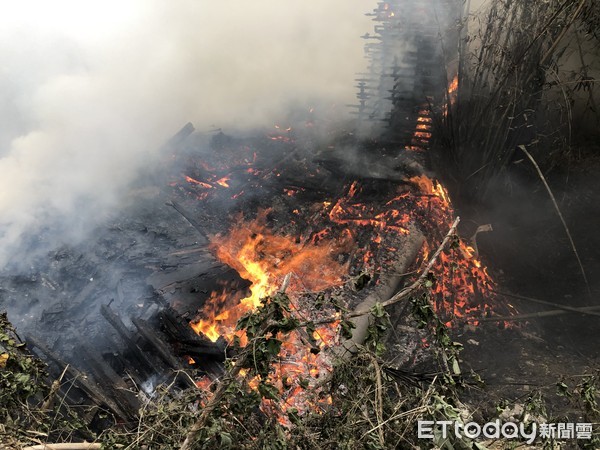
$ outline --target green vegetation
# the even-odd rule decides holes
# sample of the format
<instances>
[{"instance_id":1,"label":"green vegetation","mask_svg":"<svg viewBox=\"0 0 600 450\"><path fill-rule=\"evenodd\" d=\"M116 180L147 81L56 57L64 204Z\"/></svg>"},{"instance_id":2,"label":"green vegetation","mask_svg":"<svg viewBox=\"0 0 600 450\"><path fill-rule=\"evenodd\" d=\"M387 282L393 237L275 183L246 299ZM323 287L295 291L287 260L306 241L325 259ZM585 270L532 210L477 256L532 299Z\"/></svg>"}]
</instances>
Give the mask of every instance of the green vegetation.
<instances>
[{"instance_id":1,"label":"green vegetation","mask_svg":"<svg viewBox=\"0 0 600 450\"><path fill-rule=\"evenodd\" d=\"M466 18L461 27L462 34L458 51L458 91L447 95L451 106L436 115L439 162L455 200L461 198L470 201L485 201L492 188L507 182L506 173L514 162L524 159L517 146L525 146L544 167L581 156L571 144L596 130L600 122L596 79L599 42L598 29L600 13L595 0L556 0L529 2L513 0L491 1L488 9Z\"/></svg>"}]
</instances>

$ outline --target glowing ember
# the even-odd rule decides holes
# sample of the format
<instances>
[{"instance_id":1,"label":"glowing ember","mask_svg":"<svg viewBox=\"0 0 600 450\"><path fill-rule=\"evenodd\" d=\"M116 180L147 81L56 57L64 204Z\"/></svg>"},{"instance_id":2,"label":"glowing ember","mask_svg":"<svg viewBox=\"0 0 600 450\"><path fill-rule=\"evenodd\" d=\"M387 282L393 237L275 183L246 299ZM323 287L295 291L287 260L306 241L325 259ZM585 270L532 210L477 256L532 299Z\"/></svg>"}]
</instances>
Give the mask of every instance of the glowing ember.
<instances>
[{"instance_id":1,"label":"glowing ember","mask_svg":"<svg viewBox=\"0 0 600 450\"><path fill-rule=\"evenodd\" d=\"M189 183L197 185L208 189L212 188L212 186L210 184L199 181L191 177L187 176L185 176L185 180Z\"/></svg>"},{"instance_id":2,"label":"glowing ember","mask_svg":"<svg viewBox=\"0 0 600 450\"><path fill-rule=\"evenodd\" d=\"M435 299L434 307L439 315L445 318L447 326L452 326L457 318L462 319L482 316L490 312L492 308L492 302L497 304L497 299L493 292L495 283L476 255L475 250L460 239L454 249L444 251L437 260L432 271L435 275L436 281L432 288L432 293ZM454 212L446 189L438 182L422 175L409 179L411 183L418 186L423 196L415 204L423 211L427 211L427 215L433 226L439 229L447 228L452 221ZM427 259L430 251L435 250L426 245L424 249L424 258ZM476 325L477 321L470 321Z\"/></svg>"},{"instance_id":3,"label":"glowing ember","mask_svg":"<svg viewBox=\"0 0 600 450\"><path fill-rule=\"evenodd\" d=\"M228 188L229 186L228 182L230 181L230 177L226 176L216 181L216 183L221 186Z\"/></svg>"}]
</instances>

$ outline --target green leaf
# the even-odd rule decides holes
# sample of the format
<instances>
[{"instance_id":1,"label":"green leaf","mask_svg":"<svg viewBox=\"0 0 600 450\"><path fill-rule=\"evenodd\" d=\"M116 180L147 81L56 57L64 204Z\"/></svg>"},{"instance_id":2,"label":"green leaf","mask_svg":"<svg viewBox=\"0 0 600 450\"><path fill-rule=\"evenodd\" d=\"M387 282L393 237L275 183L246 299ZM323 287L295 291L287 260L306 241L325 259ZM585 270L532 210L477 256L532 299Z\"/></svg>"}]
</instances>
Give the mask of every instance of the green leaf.
<instances>
[{"instance_id":1,"label":"green leaf","mask_svg":"<svg viewBox=\"0 0 600 450\"><path fill-rule=\"evenodd\" d=\"M387 313L384 308L382 304L380 302L376 302L373 306L370 311L372 315L376 318L381 318L387 315Z\"/></svg>"},{"instance_id":2,"label":"green leaf","mask_svg":"<svg viewBox=\"0 0 600 450\"><path fill-rule=\"evenodd\" d=\"M352 337L352 330L356 327L354 323L348 320L342 320L340 324L340 331L342 338L347 339L351 339Z\"/></svg>"},{"instance_id":3,"label":"green leaf","mask_svg":"<svg viewBox=\"0 0 600 450\"><path fill-rule=\"evenodd\" d=\"M363 273L359 274L353 281L354 287L358 292L367 286L371 279L371 275L363 272Z\"/></svg>"},{"instance_id":4,"label":"green leaf","mask_svg":"<svg viewBox=\"0 0 600 450\"><path fill-rule=\"evenodd\" d=\"M381 356L385 353L386 349L386 348L385 344L381 342L377 342L375 346L375 353L377 356Z\"/></svg>"},{"instance_id":5,"label":"green leaf","mask_svg":"<svg viewBox=\"0 0 600 450\"><path fill-rule=\"evenodd\" d=\"M461 373L461 371L459 363L457 359L456 358L452 358L452 369L454 374L456 375L460 375Z\"/></svg>"},{"instance_id":6,"label":"green leaf","mask_svg":"<svg viewBox=\"0 0 600 450\"><path fill-rule=\"evenodd\" d=\"M287 412L288 417L290 420L292 424L297 425L300 423L301 419L299 415L298 410L295 408L290 408Z\"/></svg>"},{"instance_id":7,"label":"green leaf","mask_svg":"<svg viewBox=\"0 0 600 450\"><path fill-rule=\"evenodd\" d=\"M226 449L231 448L231 447L233 443L233 439L230 433L222 431L219 433L219 437L220 447Z\"/></svg>"},{"instance_id":8,"label":"green leaf","mask_svg":"<svg viewBox=\"0 0 600 450\"><path fill-rule=\"evenodd\" d=\"M283 342L277 339L268 339L266 342L267 351L270 357L274 357L278 355L280 351L282 343Z\"/></svg>"},{"instance_id":9,"label":"green leaf","mask_svg":"<svg viewBox=\"0 0 600 450\"><path fill-rule=\"evenodd\" d=\"M276 387L270 384L266 383L263 382L258 385L258 389L263 398L266 398L271 400L278 401L280 398L279 392Z\"/></svg>"},{"instance_id":10,"label":"green leaf","mask_svg":"<svg viewBox=\"0 0 600 450\"><path fill-rule=\"evenodd\" d=\"M311 337L316 330L316 327L314 323L315 322L308 322L305 327L306 331Z\"/></svg>"},{"instance_id":11,"label":"green leaf","mask_svg":"<svg viewBox=\"0 0 600 450\"><path fill-rule=\"evenodd\" d=\"M282 332L287 333L294 330L298 328L299 324L299 321L294 317L286 317L284 318L278 322L277 326L278 330Z\"/></svg>"}]
</instances>

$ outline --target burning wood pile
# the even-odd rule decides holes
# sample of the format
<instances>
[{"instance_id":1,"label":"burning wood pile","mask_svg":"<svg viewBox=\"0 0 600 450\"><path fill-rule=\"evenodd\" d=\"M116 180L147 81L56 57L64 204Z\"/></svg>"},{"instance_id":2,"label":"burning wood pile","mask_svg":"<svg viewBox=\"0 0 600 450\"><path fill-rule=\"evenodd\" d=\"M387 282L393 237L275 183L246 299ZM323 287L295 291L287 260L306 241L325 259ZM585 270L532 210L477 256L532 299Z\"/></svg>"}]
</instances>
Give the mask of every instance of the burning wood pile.
<instances>
[{"instance_id":1,"label":"burning wood pile","mask_svg":"<svg viewBox=\"0 0 600 450\"><path fill-rule=\"evenodd\" d=\"M443 324L451 328L474 323L498 307L492 292L493 282L471 244L454 236L454 213L447 191L426 169L425 153L431 134L431 108L443 104L443 97L422 96L438 84L427 84L428 70L423 64L410 72L396 59L391 67L386 41L399 38L394 8L403 9L401 2L382 3L375 16L382 23L380 48L373 53L373 72L382 72L376 104L368 114L363 102L358 113L378 121L377 111L389 109L387 140L361 140L348 131L324 137L310 110L302 126L275 125L271 131L250 137L197 133L189 123L164 147L164 172L139 183L128 207L88 242L56 251L26 278L5 275L4 304L17 306L22 295L37 299L46 306L35 312L21 306L17 326L25 331L29 345L51 364L55 377L70 380L64 396L81 407L90 422L101 421L102 410L108 410L115 421L130 422L158 384L175 377L172 388L199 387L207 392L227 370L227 360L249 353L249 328L239 329L240 320L247 325L254 311L286 291L279 322L289 320L291 333L269 350L273 365L260 376L241 367L234 373L263 394L261 411L288 425L291 415L329 408L331 396L323 392L313 399L306 388L316 388L331 376L334 362L364 344L372 324L370 309L398 303L394 296L405 281L428 285L432 294L432 306ZM422 359L428 344L422 334L395 333L408 343L401 348L392 341L395 361L409 366ZM399 307L392 310L392 322L401 330L410 319L407 308ZM418 51L432 53L424 36L408 54L416 62ZM422 75L419 87L404 85L416 69ZM386 91L391 91L391 109L378 104ZM272 331L271 342L281 336ZM210 400L201 405L209 410ZM359 84L363 95L367 85ZM385 66L375 64L379 57Z\"/></svg>"},{"instance_id":2,"label":"burning wood pile","mask_svg":"<svg viewBox=\"0 0 600 450\"><path fill-rule=\"evenodd\" d=\"M26 332L29 344L54 366L54 374L73 379L78 389L69 390L69 397L75 405L85 397L126 421L134 417L142 399L174 371L187 371L190 375L177 377L178 386L208 386L224 372L224 358L235 355L235 344L246 345L245 333L235 329L239 319L259 306L262 298L276 294L289 274L290 315L301 322L318 324L292 333L281 346L275 371L268 378L285 400L278 408L303 410L307 407L304 388L327 378L341 343L340 329L355 330L358 345L365 336L359 320L346 317L349 312L389 300L399 287L436 249L453 221L453 211L444 187L423 172L423 155L408 151L396 157L372 150L362 167L349 170L334 164L341 151L354 151L363 144L349 134L331 140L326 145L314 139L311 127L302 130L282 129L252 138L235 138L219 133L209 137L193 132L189 126L166 149L171 175L161 188L141 186L131 209L110 227L98 234L98 239L79 248L57 252L48 266L28 280L11 279L15 295L47 296L52 287L76 298L74 302L58 301L47 306L36 319L47 326L27 327L25 320L17 325ZM488 290L493 283L469 245L457 239L456 245L436 259L432 272L437 280L432 284L437 312L449 326L487 315L494 300ZM400 360L414 360L418 347L413 345ZM382 160L390 167L385 174L378 168Z\"/></svg>"},{"instance_id":3,"label":"burning wood pile","mask_svg":"<svg viewBox=\"0 0 600 450\"><path fill-rule=\"evenodd\" d=\"M452 44L446 49L441 42L457 42L458 36L452 22L460 20L461 6L458 2L442 0L415 3L397 0L380 3L369 15L376 24L373 34L367 33L361 37L366 40L365 51L369 64L366 71L356 78L359 104L353 105L360 127L408 149L417 150L427 149L430 136L431 119L426 112L434 105L438 106L448 83L448 74L440 68L446 67L455 56ZM415 134L415 125L421 126Z\"/></svg>"},{"instance_id":4,"label":"burning wood pile","mask_svg":"<svg viewBox=\"0 0 600 450\"><path fill-rule=\"evenodd\" d=\"M349 326L344 311L369 308L392 297L411 268L418 271L418 261L427 261L452 224L453 211L445 189L435 180L414 170L422 164L419 154L408 152L395 159L396 166L394 177L369 178L370 167L364 167L365 177L328 170L327 155L336 155L336 141L323 150L306 147L310 133L277 127L277 131L255 141L229 138L219 133L209 143L210 165L204 161L202 148L193 146L195 135L191 134L173 154L176 159L184 158L184 168L170 184L173 207L208 238L209 247L219 261L234 269L250 286L238 282L222 283L215 289L199 294L193 304L184 304L177 294L169 295L169 302L180 314L191 318L190 327L213 343L246 345L245 332L235 329L239 319L261 305L261 299L276 294L287 275L291 275L287 291L291 299L291 316L302 322L322 323L309 331L296 331L288 337L279 354L277 368L269 380L284 397L284 408L303 409L300 382L316 383L331 371L332 350L340 345L340 327ZM485 316L491 311L493 282L475 255L475 249L458 239L453 248L437 257L432 272L437 276L433 288L436 309L448 326ZM347 135L341 141L344 148L361 144ZM203 367L202 359L195 355L189 360L192 367ZM387 155L372 156L375 161ZM209 377L200 384L210 384Z\"/></svg>"}]
</instances>

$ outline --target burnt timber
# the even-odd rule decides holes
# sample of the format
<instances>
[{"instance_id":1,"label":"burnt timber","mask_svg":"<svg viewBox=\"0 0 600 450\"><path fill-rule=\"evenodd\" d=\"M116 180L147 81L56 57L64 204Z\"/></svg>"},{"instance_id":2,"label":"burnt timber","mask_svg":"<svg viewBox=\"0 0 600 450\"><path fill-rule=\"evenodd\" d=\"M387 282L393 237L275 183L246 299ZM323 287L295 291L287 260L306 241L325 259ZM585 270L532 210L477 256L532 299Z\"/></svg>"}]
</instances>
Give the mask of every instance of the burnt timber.
<instances>
[{"instance_id":1,"label":"burnt timber","mask_svg":"<svg viewBox=\"0 0 600 450\"><path fill-rule=\"evenodd\" d=\"M394 155L376 152L360 162L361 174L341 164L339 151L325 151L310 143L299 148L288 135L268 138L261 136L243 140L220 133L208 136L197 133L188 123L161 150L166 154L176 154L180 161L204 160L210 152L234 157L241 147L257 148L264 158L252 167L266 174L257 181L241 172L231 186L244 195L243 202L208 202L202 212L194 208L197 191L184 183L174 188L164 188L167 181L180 174L180 167L171 167L169 174L157 174L137 183L126 206L86 241L57 249L26 274L1 273L0 303L11 311L15 325L28 336L28 342L43 359L50 362L54 378L67 370L82 394L69 393L72 403L92 403L108 410L121 421L131 421L143 400L157 384L173 378L181 388L189 386L191 378L176 375L184 370L216 376L221 373L227 349L223 341L212 342L190 331L189 322L200 310L209 293L224 280L243 291L249 286L235 271L216 260L209 249L207 235L223 231L223 219L240 211L251 214L263 203L275 205L270 224L284 232L311 230L311 216L298 220L294 231L284 226L290 222L292 205L341 197L347 181L357 177L368 181L374 200L380 192L388 190L410 176L425 171L422 156L396 153L413 144L413 135L420 110L442 101L447 81L440 35L441 25L434 20L435 12L455 8L455 2L437 0L411 12L401 0L379 3L373 14L376 34L364 36L370 64L367 73L357 75L358 103L355 108L361 126L379 140L393 145ZM280 198L282 185L297 192L295 199ZM354 137L338 144L342 152L358 144ZM205 169L195 164L191 169L200 177ZM187 361L190 356L196 361L192 366ZM373 150L365 145L360 151ZM353 298L356 305L363 299Z\"/></svg>"}]
</instances>

